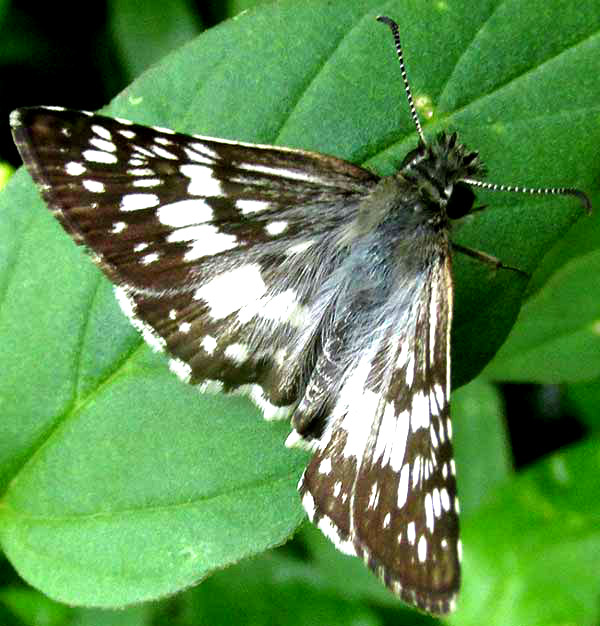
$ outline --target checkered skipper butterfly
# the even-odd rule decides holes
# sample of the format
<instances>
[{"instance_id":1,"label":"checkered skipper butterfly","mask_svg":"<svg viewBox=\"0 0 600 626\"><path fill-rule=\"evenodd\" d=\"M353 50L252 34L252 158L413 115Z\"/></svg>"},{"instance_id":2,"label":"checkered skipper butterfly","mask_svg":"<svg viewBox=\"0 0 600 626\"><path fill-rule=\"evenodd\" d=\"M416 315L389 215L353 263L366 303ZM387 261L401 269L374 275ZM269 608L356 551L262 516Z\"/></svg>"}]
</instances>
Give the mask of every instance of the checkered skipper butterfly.
<instances>
[{"instance_id":1,"label":"checkered skipper butterfly","mask_svg":"<svg viewBox=\"0 0 600 626\"><path fill-rule=\"evenodd\" d=\"M314 454L298 486L311 520L344 552L360 557L396 595L426 611L443 614L453 610L460 583L460 541L449 406L450 382L449 344L452 309L451 247L504 268L497 259L450 243L450 222L473 211L474 189L577 196L589 209L588 197L576 190L515 188L483 182L480 159L458 142L456 134L443 134L426 143L406 78L397 25L389 18L379 17L393 32L409 105L420 141L393 176L382 178L358 166L317 153L182 134L91 114L49 107L16 110L11 117L14 138L24 162L58 220L77 243L87 246L94 260L115 285L121 307L153 348L169 351L171 368L183 379L205 390L246 391L270 418L291 417L293 429L287 444L307 447Z\"/></svg>"}]
</instances>

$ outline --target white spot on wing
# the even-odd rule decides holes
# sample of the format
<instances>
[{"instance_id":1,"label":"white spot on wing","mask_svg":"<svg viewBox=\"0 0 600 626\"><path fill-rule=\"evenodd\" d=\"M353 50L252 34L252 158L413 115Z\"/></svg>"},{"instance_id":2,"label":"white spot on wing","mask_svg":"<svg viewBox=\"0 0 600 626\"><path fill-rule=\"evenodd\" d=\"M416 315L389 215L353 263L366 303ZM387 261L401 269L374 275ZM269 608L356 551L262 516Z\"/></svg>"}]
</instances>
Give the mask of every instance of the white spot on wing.
<instances>
[{"instance_id":1,"label":"white spot on wing","mask_svg":"<svg viewBox=\"0 0 600 626\"><path fill-rule=\"evenodd\" d=\"M443 388L438 382L433 385L433 390L436 402L441 412L444 407L446 403L446 400Z\"/></svg>"},{"instance_id":2,"label":"white spot on wing","mask_svg":"<svg viewBox=\"0 0 600 626\"><path fill-rule=\"evenodd\" d=\"M379 343L375 342L369 351L364 354L343 385L338 401L333 410L331 424L341 418L340 426L346 433L347 437L342 453L345 458L352 457L356 459L361 459L368 441L373 420L365 419L365 415L376 416L381 396L366 387L366 381L372 369L372 360L379 348Z\"/></svg>"},{"instance_id":3,"label":"white spot on wing","mask_svg":"<svg viewBox=\"0 0 600 626\"><path fill-rule=\"evenodd\" d=\"M302 504L311 522L314 518L315 512L316 511L315 506L314 500L310 492L306 492L302 498ZM302 483L302 478L300 482Z\"/></svg>"},{"instance_id":4,"label":"white spot on wing","mask_svg":"<svg viewBox=\"0 0 600 626\"><path fill-rule=\"evenodd\" d=\"M412 488L415 489L420 480L421 476L421 469L422 457L419 455L417 455L414 460L412 471Z\"/></svg>"},{"instance_id":5,"label":"white spot on wing","mask_svg":"<svg viewBox=\"0 0 600 626\"><path fill-rule=\"evenodd\" d=\"M223 191L221 183L218 179L214 177L211 168L200 165L184 164L179 168L182 175L190 179L187 190L190 195L208 197L223 196Z\"/></svg>"},{"instance_id":6,"label":"white spot on wing","mask_svg":"<svg viewBox=\"0 0 600 626\"><path fill-rule=\"evenodd\" d=\"M122 310L137 330L141 332L144 339L149 346L157 351L162 351L166 346L166 341L155 332L153 328L138 318L136 314L136 305L134 301L123 287L115 287L115 296Z\"/></svg>"},{"instance_id":7,"label":"white spot on wing","mask_svg":"<svg viewBox=\"0 0 600 626\"><path fill-rule=\"evenodd\" d=\"M376 459L381 458L380 462L382 466L389 465L394 472L399 472L403 464L410 421L408 411L403 411L400 415L396 416L394 402L388 402L382 416L373 456Z\"/></svg>"},{"instance_id":8,"label":"white spot on wing","mask_svg":"<svg viewBox=\"0 0 600 626\"><path fill-rule=\"evenodd\" d=\"M212 166L218 157L215 153L204 146L200 144L192 144L191 147L185 147L184 152L189 160L208 166Z\"/></svg>"},{"instance_id":9,"label":"white spot on wing","mask_svg":"<svg viewBox=\"0 0 600 626\"><path fill-rule=\"evenodd\" d=\"M202 347L208 355L212 355L217 347L217 342L215 338L209 335L205 335L202 339L200 343Z\"/></svg>"},{"instance_id":10,"label":"white spot on wing","mask_svg":"<svg viewBox=\"0 0 600 626\"><path fill-rule=\"evenodd\" d=\"M150 188L159 186L162 182L162 180L158 178L143 178L141 179L137 179L132 182L132 186L138 188Z\"/></svg>"},{"instance_id":11,"label":"white spot on wing","mask_svg":"<svg viewBox=\"0 0 600 626\"><path fill-rule=\"evenodd\" d=\"M416 537L416 529L415 524L412 520L407 526L407 539L409 543L409 544L414 545Z\"/></svg>"},{"instance_id":12,"label":"white spot on wing","mask_svg":"<svg viewBox=\"0 0 600 626\"><path fill-rule=\"evenodd\" d=\"M112 134L107 128L102 126L98 124L92 124L90 128L97 136L105 140L110 141L112 140Z\"/></svg>"},{"instance_id":13,"label":"white spot on wing","mask_svg":"<svg viewBox=\"0 0 600 626\"><path fill-rule=\"evenodd\" d=\"M65 165L65 171L68 175L77 176L82 174L88 170L79 162L71 161Z\"/></svg>"},{"instance_id":14,"label":"white spot on wing","mask_svg":"<svg viewBox=\"0 0 600 626\"><path fill-rule=\"evenodd\" d=\"M135 193L129 194L123 196L120 207L121 211L132 211L141 210L157 206L160 202L159 198L155 194L141 193Z\"/></svg>"},{"instance_id":15,"label":"white spot on wing","mask_svg":"<svg viewBox=\"0 0 600 626\"><path fill-rule=\"evenodd\" d=\"M438 448L439 443L437 437L435 430L435 428L433 422L430 426L430 435L432 446L434 449Z\"/></svg>"},{"instance_id":16,"label":"white spot on wing","mask_svg":"<svg viewBox=\"0 0 600 626\"><path fill-rule=\"evenodd\" d=\"M116 148L115 144L110 141L105 140L98 138L92 137L89 142L93 147L97 148L102 151L107 152L116 152Z\"/></svg>"},{"instance_id":17,"label":"white spot on wing","mask_svg":"<svg viewBox=\"0 0 600 626\"><path fill-rule=\"evenodd\" d=\"M160 126L151 126L152 129L158 132L163 134L172 135L176 134L175 131L169 128L164 127Z\"/></svg>"},{"instance_id":18,"label":"white spot on wing","mask_svg":"<svg viewBox=\"0 0 600 626\"><path fill-rule=\"evenodd\" d=\"M259 385L253 385L243 386L240 390L241 393L247 392L256 405L263 411L263 415L266 420L276 420L289 417L294 406L277 406L268 401L265 395L263 388Z\"/></svg>"},{"instance_id":19,"label":"white spot on wing","mask_svg":"<svg viewBox=\"0 0 600 626\"><path fill-rule=\"evenodd\" d=\"M266 230L269 235L274 236L278 235L282 233L286 230L288 226L288 222L284 221L275 221L267 223Z\"/></svg>"},{"instance_id":20,"label":"white spot on wing","mask_svg":"<svg viewBox=\"0 0 600 626\"><path fill-rule=\"evenodd\" d=\"M435 487L432 493L432 500L435 518L439 518L441 516L442 508L441 495L439 489Z\"/></svg>"},{"instance_id":21,"label":"white spot on wing","mask_svg":"<svg viewBox=\"0 0 600 626\"><path fill-rule=\"evenodd\" d=\"M263 298L257 312L263 319L267 319L278 322L287 322L292 325L298 327L302 326L306 316L305 308L296 301L296 292L292 289L288 289L270 298Z\"/></svg>"},{"instance_id":22,"label":"white spot on wing","mask_svg":"<svg viewBox=\"0 0 600 626\"><path fill-rule=\"evenodd\" d=\"M332 541L336 548L346 555L356 556L356 552L353 545L352 541L348 540L343 540L340 536L337 528L328 516L324 515L317 523L318 527L325 536Z\"/></svg>"},{"instance_id":23,"label":"white spot on wing","mask_svg":"<svg viewBox=\"0 0 600 626\"><path fill-rule=\"evenodd\" d=\"M410 420L412 433L421 428L429 428L430 423L429 398L422 391L416 392L418 393L413 394Z\"/></svg>"},{"instance_id":24,"label":"white spot on wing","mask_svg":"<svg viewBox=\"0 0 600 626\"><path fill-rule=\"evenodd\" d=\"M185 382L189 382L192 371L192 369L190 365L179 359L174 358L169 360L169 366L170 370L178 376L181 380Z\"/></svg>"},{"instance_id":25,"label":"white spot on wing","mask_svg":"<svg viewBox=\"0 0 600 626\"><path fill-rule=\"evenodd\" d=\"M270 207L270 203L265 201L259 200L244 199L236 201L236 207L245 215L261 212L266 210Z\"/></svg>"},{"instance_id":26,"label":"white spot on wing","mask_svg":"<svg viewBox=\"0 0 600 626\"><path fill-rule=\"evenodd\" d=\"M228 346L227 347L224 352L225 357L231 360L237 364L241 364L247 361L250 355L248 347L239 343L235 343Z\"/></svg>"},{"instance_id":27,"label":"white spot on wing","mask_svg":"<svg viewBox=\"0 0 600 626\"><path fill-rule=\"evenodd\" d=\"M426 525L432 534L433 533L434 527L434 511L431 493L427 492L424 498L424 504L426 519Z\"/></svg>"},{"instance_id":28,"label":"white spot on wing","mask_svg":"<svg viewBox=\"0 0 600 626\"><path fill-rule=\"evenodd\" d=\"M143 265L147 265L156 262L160 258L158 253L157 252L153 252L141 257L140 261Z\"/></svg>"},{"instance_id":29,"label":"white spot on wing","mask_svg":"<svg viewBox=\"0 0 600 626\"><path fill-rule=\"evenodd\" d=\"M311 175L301 170L284 169L284 168L268 166L256 163L246 162L236 164L238 168L244 170L275 176L279 178L287 178L293 180L321 183L323 179Z\"/></svg>"},{"instance_id":30,"label":"white spot on wing","mask_svg":"<svg viewBox=\"0 0 600 626\"><path fill-rule=\"evenodd\" d=\"M158 208L156 213L158 219L163 225L176 227L178 228L210 222L214 218L213 210L201 199L193 199L191 200L182 200L163 205Z\"/></svg>"},{"instance_id":31,"label":"white spot on wing","mask_svg":"<svg viewBox=\"0 0 600 626\"><path fill-rule=\"evenodd\" d=\"M347 458L352 457L356 459L362 458L365 447L368 441L368 436L371 428L371 424L369 420L364 418L365 415L375 415L380 398L378 394L368 389L363 389L362 393L359 392L354 403L350 404L348 411L342 422L342 427L346 432L347 436L345 445L342 451L343 456ZM361 387L356 387L349 382L355 390Z\"/></svg>"},{"instance_id":32,"label":"white spot on wing","mask_svg":"<svg viewBox=\"0 0 600 626\"><path fill-rule=\"evenodd\" d=\"M417 548L417 552L418 558L421 563L425 562L427 557L427 541L426 536L422 534L418 542Z\"/></svg>"},{"instance_id":33,"label":"white spot on wing","mask_svg":"<svg viewBox=\"0 0 600 626\"><path fill-rule=\"evenodd\" d=\"M369 501L366 508L372 509L376 508L379 500L379 489L378 485L375 481L371 487L369 497Z\"/></svg>"},{"instance_id":34,"label":"white spot on wing","mask_svg":"<svg viewBox=\"0 0 600 626\"><path fill-rule=\"evenodd\" d=\"M203 257L210 256L235 248L238 244L237 237L234 235L220 232L217 227L209 224L204 224L196 226L190 226L176 230L169 234L167 238L167 242L191 242L191 245L184 255L185 261L192 261Z\"/></svg>"},{"instance_id":35,"label":"white spot on wing","mask_svg":"<svg viewBox=\"0 0 600 626\"><path fill-rule=\"evenodd\" d=\"M405 378L405 382L408 387L412 386L414 380L415 364L414 356L415 355L411 354L408 360L406 369Z\"/></svg>"},{"instance_id":36,"label":"white spot on wing","mask_svg":"<svg viewBox=\"0 0 600 626\"><path fill-rule=\"evenodd\" d=\"M405 463L402 468L400 475L398 489L398 507L401 508L405 505L408 497L409 481L409 471L410 467L409 463Z\"/></svg>"},{"instance_id":37,"label":"white spot on wing","mask_svg":"<svg viewBox=\"0 0 600 626\"><path fill-rule=\"evenodd\" d=\"M198 142L190 144L190 148L196 151L206 157L210 157L214 161L220 158L219 157L218 153L212 149L206 144ZM196 137L201 138L199 135L193 135ZM205 138L210 140L212 138Z\"/></svg>"},{"instance_id":38,"label":"white spot on wing","mask_svg":"<svg viewBox=\"0 0 600 626\"><path fill-rule=\"evenodd\" d=\"M127 169L127 174L131 176L153 176L156 174L152 169L135 167L128 170Z\"/></svg>"},{"instance_id":39,"label":"white spot on wing","mask_svg":"<svg viewBox=\"0 0 600 626\"><path fill-rule=\"evenodd\" d=\"M249 264L221 274L196 290L194 300L204 300L210 308L210 316L214 319L222 319L237 311L250 302L263 296L267 288L261 276L260 267L256 264Z\"/></svg>"},{"instance_id":40,"label":"white spot on wing","mask_svg":"<svg viewBox=\"0 0 600 626\"><path fill-rule=\"evenodd\" d=\"M331 460L329 457L325 457L320 463L318 469L319 473L327 475L331 473L332 469L332 465Z\"/></svg>"},{"instance_id":41,"label":"white spot on wing","mask_svg":"<svg viewBox=\"0 0 600 626\"><path fill-rule=\"evenodd\" d=\"M91 162L107 164L116 164L118 160L117 156L111 153L95 150L88 149L82 152L82 156L86 161Z\"/></svg>"},{"instance_id":42,"label":"white spot on wing","mask_svg":"<svg viewBox=\"0 0 600 626\"><path fill-rule=\"evenodd\" d=\"M166 150L160 146L156 145L152 146L152 150L158 157L171 160L177 160L178 158L177 156Z\"/></svg>"},{"instance_id":43,"label":"white spot on wing","mask_svg":"<svg viewBox=\"0 0 600 626\"><path fill-rule=\"evenodd\" d=\"M82 186L88 191L94 193L103 193L105 190L105 185L101 182L94 180L86 180L88 179L82 181Z\"/></svg>"}]
</instances>

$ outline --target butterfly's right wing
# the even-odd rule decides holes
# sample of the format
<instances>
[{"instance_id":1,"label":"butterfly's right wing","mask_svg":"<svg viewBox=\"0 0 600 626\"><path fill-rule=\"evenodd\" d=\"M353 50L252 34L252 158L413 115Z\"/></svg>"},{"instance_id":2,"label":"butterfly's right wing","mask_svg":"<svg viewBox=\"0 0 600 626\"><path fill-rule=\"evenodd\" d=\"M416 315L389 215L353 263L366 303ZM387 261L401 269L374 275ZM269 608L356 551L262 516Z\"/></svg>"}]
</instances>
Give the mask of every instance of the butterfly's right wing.
<instances>
[{"instance_id":1,"label":"butterfly's right wing","mask_svg":"<svg viewBox=\"0 0 600 626\"><path fill-rule=\"evenodd\" d=\"M92 253L92 258L116 286L121 306L152 347L172 353L171 368L181 377L194 383L215 382L227 389L245 385L268 415L277 415L280 405L294 405L302 362L286 360L295 345L295 353L301 353L297 335L301 325L316 324L314 295L325 277L337 267L344 253L338 242L356 216L357 206L379 179L373 173L335 158L303 151L186 135L96 115L47 107L18 110L10 117L15 141L29 171L41 189L42 195L67 232ZM307 342L312 333L304 333Z\"/></svg>"},{"instance_id":2,"label":"butterfly's right wing","mask_svg":"<svg viewBox=\"0 0 600 626\"><path fill-rule=\"evenodd\" d=\"M443 614L453 610L460 583L460 551L455 472L451 440L452 432L449 413L450 379L449 347L452 304L451 258L447 252L437 256L425 271L405 281L403 291L392 290L392 297L399 298L398 305L385 310L400 312L363 346L356 346L358 355L319 430L312 421L303 419L302 412L315 402L319 390L306 389L311 401L301 403L293 422L297 428L290 437L289 444L306 444L315 453L299 484L305 508L310 518L341 551L362 558L387 586L406 601L430 612ZM321 388L326 376L314 384Z\"/></svg>"}]
</instances>

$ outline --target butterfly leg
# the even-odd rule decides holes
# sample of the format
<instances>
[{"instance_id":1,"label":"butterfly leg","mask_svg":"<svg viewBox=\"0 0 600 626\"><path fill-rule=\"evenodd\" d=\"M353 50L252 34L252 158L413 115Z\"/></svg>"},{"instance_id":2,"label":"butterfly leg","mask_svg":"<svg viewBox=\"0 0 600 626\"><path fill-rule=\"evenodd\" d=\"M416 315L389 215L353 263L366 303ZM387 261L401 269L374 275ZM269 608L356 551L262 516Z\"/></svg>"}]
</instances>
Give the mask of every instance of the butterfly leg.
<instances>
[{"instance_id":1,"label":"butterfly leg","mask_svg":"<svg viewBox=\"0 0 600 626\"><path fill-rule=\"evenodd\" d=\"M472 249L453 242L451 247L456 251L464 254L489 265L493 266L495 270L502 269L510 270L518 273L529 279L531 275L519 268L507 265L498 258L478 250Z\"/></svg>"}]
</instances>

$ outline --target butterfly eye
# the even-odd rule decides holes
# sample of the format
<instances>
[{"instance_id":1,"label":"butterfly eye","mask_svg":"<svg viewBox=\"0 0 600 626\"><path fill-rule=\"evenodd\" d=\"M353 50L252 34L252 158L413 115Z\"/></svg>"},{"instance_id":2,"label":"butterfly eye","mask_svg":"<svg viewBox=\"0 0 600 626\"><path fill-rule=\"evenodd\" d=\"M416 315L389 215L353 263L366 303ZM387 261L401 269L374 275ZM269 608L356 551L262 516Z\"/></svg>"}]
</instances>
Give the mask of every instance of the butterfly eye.
<instances>
[{"instance_id":1,"label":"butterfly eye","mask_svg":"<svg viewBox=\"0 0 600 626\"><path fill-rule=\"evenodd\" d=\"M473 206L475 198L475 194L469 185L463 182L457 182L454 186L446 207L447 216L451 219L458 219L464 216L470 212Z\"/></svg>"}]
</instances>

